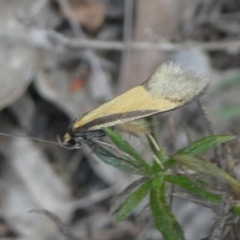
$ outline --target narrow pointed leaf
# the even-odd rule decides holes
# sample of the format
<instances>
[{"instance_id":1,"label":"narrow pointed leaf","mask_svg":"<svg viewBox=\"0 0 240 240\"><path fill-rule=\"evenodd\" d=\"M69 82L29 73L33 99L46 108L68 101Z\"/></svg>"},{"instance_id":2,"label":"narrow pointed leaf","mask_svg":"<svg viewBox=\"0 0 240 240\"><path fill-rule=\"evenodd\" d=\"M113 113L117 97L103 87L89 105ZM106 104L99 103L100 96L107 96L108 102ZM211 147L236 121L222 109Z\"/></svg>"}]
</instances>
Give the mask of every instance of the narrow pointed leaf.
<instances>
[{"instance_id":1,"label":"narrow pointed leaf","mask_svg":"<svg viewBox=\"0 0 240 240\"><path fill-rule=\"evenodd\" d=\"M182 148L183 149L178 150L176 154L184 154L192 156L194 156L209 149L218 145L219 144L226 142L235 138L235 136L216 135L214 136L209 136L201 139L192 143L186 147ZM164 166L166 169L171 167L177 164L177 160L176 162L171 156L165 163L164 161Z\"/></svg>"},{"instance_id":2,"label":"narrow pointed leaf","mask_svg":"<svg viewBox=\"0 0 240 240\"><path fill-rule=\"evenodd\" d=\"M235 138L235 136L217 135L213 135L215 136L211 136L205 137L199 140L192 143L186 147L181 149L176 153L178 154L184 154L193 156L198 154L218 145L219 144L229 141Z\"/></svg>"},{"instance_id":3,"label":"narrow pointed leaf","mask_svg":"<svg viewBox=\"0 0 240 240\"><path fill-rule=\"evenodd\" d=\"M106 133L118 148L122 151L130 155L133 159L135 163L135 164L139 165L141 169L145 170L145 172L149 172L150 171L150 167L138 152L126 141L117 133L107 128L103 129Z\"/></svg>"},{"instance_id":4,"label":"narrow pointed leaf","mask_svg":"<svg viewBox=\"0 0 240 240\"><path fill-rule=\"evenodd\" d=\"M234 206L233 209L234 213L238 216L240 217L240 205L238 204Z\"/></svg>"},{"instance_id":5,"label":"narrow pointed leaf","mask_svg":"<svg viewBox=\"0 0 240 240\"><path fill-rule=\"evenodd\" d=\"M126 199L121 206L118 211L116 220L119 222L126 218L133 210L135 208L136 208L139 203L144 199L151 189L152 187L152 179L150 179L143 184Z\"/></svg>"},{"instance_id":6,"label":"narrow pointed leaf","mask_svg":"<svg viewBox=\"0 0 240 240\"><path fill-rule=\"evenodd\" d=\"M166 196L166 192L164 180L159 178L154 180L154 186L152 190L151 191L150 198L150 202L152 211L157 229L161 232L164 238L164 240L185 240L182 229L181 228L177 221L171 212L170 208L167 203Z\"/></svg>"},{"instance_id":7,"label":"narrow pointed leaf","mask_svg":"<svg viewBox=\"0 0 240 240\"><path fill-rule=\"evenodd\" d=\"M219 195L211 193L197 186L191 181L188 177L180 175L166 175L164 178L166 181L179 186L184 189L185 189L194 194L200 195L202 197L207 200L215 203L219 203L221 202L221 198Z\"/></svg>"},{"instance_id":8,"label":"narrow pointed leaf","mask_svg":"<svg viewBox=\"0 0 240 240\"><path fill-rule=\"evenodd\" d=\"M115 156L113 153L99 146L95 152L95 153L101 160L107 164L119 169L120 170L124 172L129 173L140 175L144 175L143 171L135 166L125 159Z\"/></svg>"},{"instance_id":9,"label":"narrow pointed leaf","mask_svg":"<svg viewBox=\"0 0 240 240\"><path fill-rule=\"evenodd\" d=\"M167 169L172 167L177 164L179 163L174 159L171 157L166 161L164 163L164 168Z\"/></svg>"},{"instance_id":10,"label":"narrow pointed leaf","mask_svg":"<svg viewBox=\"0 0 240 240\"><path fill-rule=\"evenodd\" d=\"M235 179L227 173L213 164L209 162L204 161L196 157L194 157L186 155L182 155L178 154L171 157L175 159L175 160L191 169L192 169L199 173L209 176L213 177L219 181L220 181L229 185L234 193L235 194L240 197L240 183Z\"/></svg>"},{"instance_id":11,"label":"narrow pointed leaf","mask_svg":"<svg viewBox=\"0 0 240 240\"><path fill-rule=\"evenodd\" d=\"M137 180L132 183L119 194L114 201L111 206L110 213L117 213L119 209L129 196L132 192L133 192L139 187L147 181L150 179L147 177L143 177Z\"/></svg>"}]
</instances>

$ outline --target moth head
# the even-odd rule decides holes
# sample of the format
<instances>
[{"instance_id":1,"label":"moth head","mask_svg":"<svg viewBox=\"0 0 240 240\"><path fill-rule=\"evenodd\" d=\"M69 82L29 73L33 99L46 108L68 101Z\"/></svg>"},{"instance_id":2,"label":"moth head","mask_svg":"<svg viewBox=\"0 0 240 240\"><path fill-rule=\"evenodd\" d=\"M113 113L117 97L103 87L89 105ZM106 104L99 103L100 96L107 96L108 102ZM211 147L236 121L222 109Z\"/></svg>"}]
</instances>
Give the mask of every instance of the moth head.
<instances>
[{"instance_id":1,"label":"moth head","mask_svg":"<svg viewBox=\"0 0 240 240\"><path fill-rule=\"evenodd\" d=\"M77 137L71 136L71 134L67 132L64 136L62 142L58 137L58 140L63 147L70 149L77 149L81 148L82 144L81 143L81 138Z\"/></svg>"}]
</instances>

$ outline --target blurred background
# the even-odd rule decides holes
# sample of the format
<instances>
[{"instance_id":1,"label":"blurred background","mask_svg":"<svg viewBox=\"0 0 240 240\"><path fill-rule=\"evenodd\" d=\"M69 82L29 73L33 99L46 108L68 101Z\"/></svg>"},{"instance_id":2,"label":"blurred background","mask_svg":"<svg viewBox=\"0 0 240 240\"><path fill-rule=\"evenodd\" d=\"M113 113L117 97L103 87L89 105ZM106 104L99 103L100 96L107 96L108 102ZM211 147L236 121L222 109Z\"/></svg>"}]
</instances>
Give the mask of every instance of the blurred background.
<instances>
[{"instance_id":1,"label":"blurred background","mask_svg":"<svg viewBox=\"0 0 240 240\"><path fill-rule=\"evenodd\" d=\"M240 0L232 0L88 0L0 0L0 131L9 134L34 137L54 141L57 135L62 136L73 119L147 79L162 62L172 60L180 63L182 67L209 76L211 84L207 93L202 99L217 134L232 134L239 135L240 129ZM81 150L69 151L53 145L35 142L28 138L6 137L0 136L0 238L23 240L74 239L63 235L52 220L43 215L28 212L34 209L45 209L59 217L79 240L149 240L162 239L155 228L146 201L139 206L129 218L117 225L109 211L116 196L138 177L123 173L103 163L85 145ZM159 123L159 144L167 147L169 153L187 144L189 139L193 141L208 134L203 118L196 102L170 113L159 115L157 119ZM172 207L174 213L183 227L188 240L198 240L207 236L212 226L215 215L212 211L181 199L174 199ZM236 169L238 169L240 154L238 141L231 148ZM145 153L144 146L139 139L127 137L138 151Z\"/></svg>"}]
</instances>

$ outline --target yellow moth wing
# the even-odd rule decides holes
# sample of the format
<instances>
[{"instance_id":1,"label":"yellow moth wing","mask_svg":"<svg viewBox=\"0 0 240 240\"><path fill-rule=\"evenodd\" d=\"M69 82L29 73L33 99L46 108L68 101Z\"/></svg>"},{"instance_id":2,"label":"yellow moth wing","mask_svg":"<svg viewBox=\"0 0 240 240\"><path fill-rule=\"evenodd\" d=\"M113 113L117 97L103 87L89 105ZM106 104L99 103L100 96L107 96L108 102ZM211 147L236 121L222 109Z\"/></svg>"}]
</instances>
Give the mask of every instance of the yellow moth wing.
<instances>
[{"instance_id":1,"label":"yellow moth wing","mask_svg":"<svg viewBox=\"0 0 240 240\"><path fill-rule=\"evenodd\" d=\"M143 86L138 86L134 88L117 97L110 101L91 111L85 115L74 124L73 128L77 128L83 126L93 120L112 115L118 115L131 112L135 112L138 111L143 113L138 117L137 115L128 118L126 114L125 119L119 119L119 122L116 120L114 125L118 123L119 124L128 121L151 115L158 112L163 111L167 111L176 107L180 104L179 103L173 102L161 97L152 97L146 90ZM111 126L106 123L105 125L101 124L101 127ZM98 129L97 126L88 129L91 130Z\"/></svg>"},{"instance_id":2,"label":"yellow moth wing","mask_svg":"<svg viewBox=\"0 0 240 240\"><path fill-rule=\"evenodd\" d=\"M164 64L160 66L150 78L150 79L143 83L147 91L153 96L157 97L161 97L169 99L172 101L178 101L186 103L191 101L197 97L206 89L209 84L209 80L207 77L198 74L191 71L184 70L178 65L172 62Z\"/></svg>"},{"instance_id":3,"label":"yellow moth wing","mask_svg":"<svg viewBox=\"0 0 240 240\"><path fill-rule=\"evenodd\" d=\"M78 118L73 124L73 129L78 129L84 131L88 131L100 129L104 127L108 127L138 119L158 113L171 110L181 106L191 101L201 94L208 85L208 79L202 76L199 76L192 72L183 70L177 65L172 62L161 65L151 77L141 85L135 87L106 103Z\"/></svg>"}]
</instances>

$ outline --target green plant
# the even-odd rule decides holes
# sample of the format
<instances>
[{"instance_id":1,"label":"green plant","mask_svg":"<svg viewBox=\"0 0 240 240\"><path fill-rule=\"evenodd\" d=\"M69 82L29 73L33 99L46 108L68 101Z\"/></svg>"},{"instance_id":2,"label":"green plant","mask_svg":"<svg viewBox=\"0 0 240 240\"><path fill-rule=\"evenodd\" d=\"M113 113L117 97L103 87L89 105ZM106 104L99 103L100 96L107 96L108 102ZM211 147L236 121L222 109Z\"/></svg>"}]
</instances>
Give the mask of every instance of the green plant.
<instances>
[{"instance_id":1,"label":"green plant","mask_svg":"<svg viewBox=\"0 0 240 240\"><path fill-rule=\"evenodd\" d=\"M104 130L116 147L110 148L107 145L98 145L95 152L101 160L125 172L139 175L143 177L134 187L130 188L132 192L128 194L126 198L116 212L116 220L119 222L126 218L141 201L149 194L150 196L150 205L157 229L161 232L165 240L185 240L183 231L172 213L167 200L166 185L170 183L176 185L185 190L189 193L189 200L197 202L205 206L214 206L219 205L223 201L221 192L216 193L216 189L209 186L208 178L215 179L220 184L227 185L231 191L232 196L239 199L240 195L240 183L226 172L207 160L203 160L197 156L203 152L218 145L226 142L232 140L235 136L229 136L219 135L205 137L179 150L168 158L163 147L160 151L153 138L149 138L149 143L153 156L153 162L150 166L139 153L125 140L117 133L109 129ZM187 174L178 174L173 169L181 165L185 170L189 169L194 170L197 174L192 177ZM233 209L239 215L239 208L236 204Z\"/></svg>"}]
</instances>

